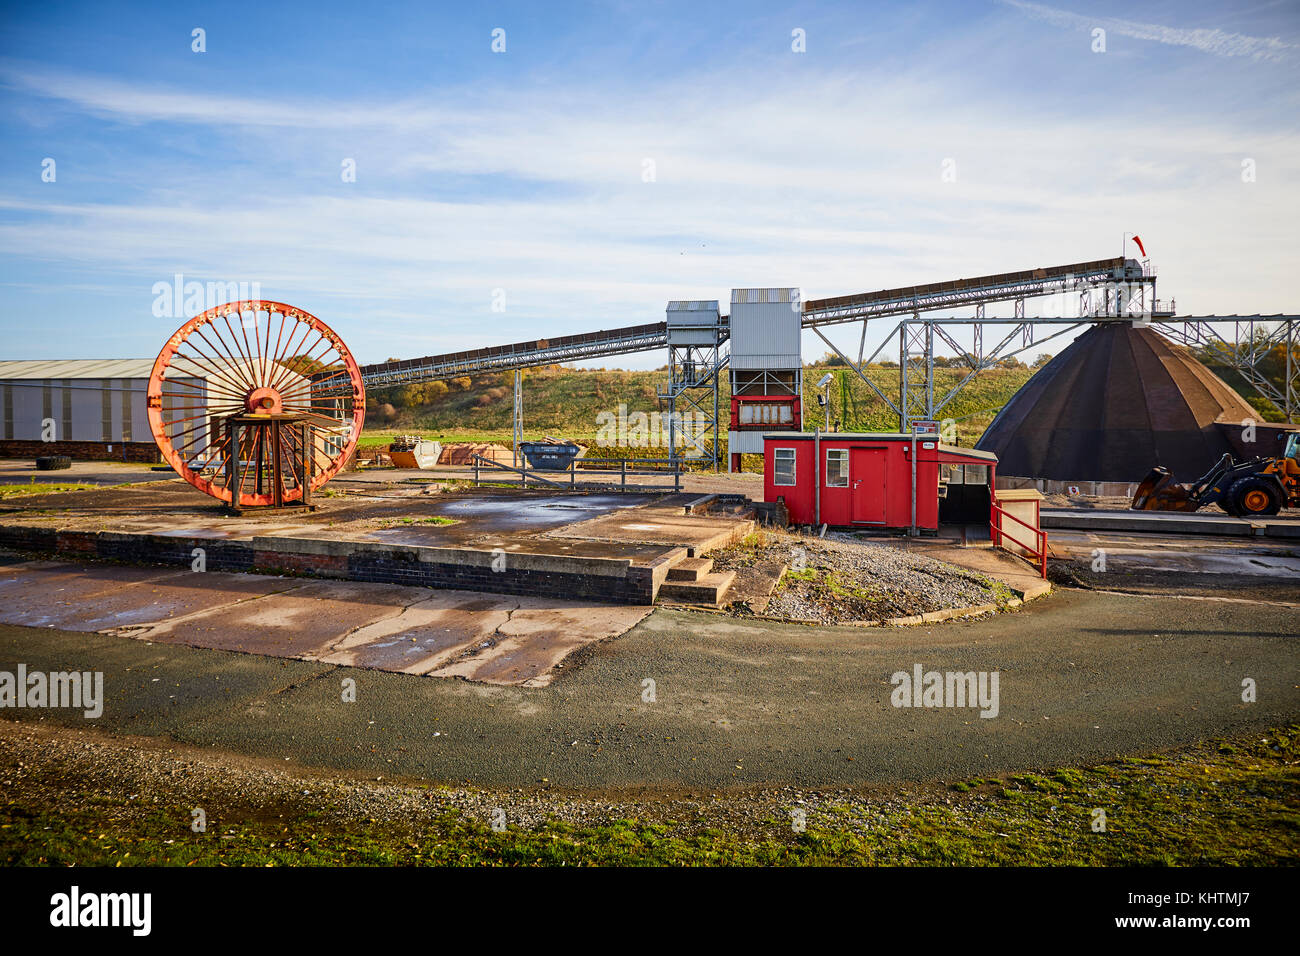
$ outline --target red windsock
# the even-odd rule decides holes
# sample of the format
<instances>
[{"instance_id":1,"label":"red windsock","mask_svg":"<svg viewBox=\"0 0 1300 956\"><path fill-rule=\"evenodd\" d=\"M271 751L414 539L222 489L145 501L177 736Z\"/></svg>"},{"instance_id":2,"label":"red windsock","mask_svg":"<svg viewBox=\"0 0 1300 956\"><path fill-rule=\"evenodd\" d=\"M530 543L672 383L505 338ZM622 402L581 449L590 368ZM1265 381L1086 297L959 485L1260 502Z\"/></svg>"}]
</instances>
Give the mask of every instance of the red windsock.
<instances>
[{"instance_id":1,"label":"red windsock","mask_svg":"<svg viewBox=\"0 0 1300 956\"><path fill-rule=\"evenodd\" d=\"M1133 240L1137 245L1143 257L1146 257L1146 252L1140 237L1135 234L1132 237Z\"/></svg>"}]
</instances>

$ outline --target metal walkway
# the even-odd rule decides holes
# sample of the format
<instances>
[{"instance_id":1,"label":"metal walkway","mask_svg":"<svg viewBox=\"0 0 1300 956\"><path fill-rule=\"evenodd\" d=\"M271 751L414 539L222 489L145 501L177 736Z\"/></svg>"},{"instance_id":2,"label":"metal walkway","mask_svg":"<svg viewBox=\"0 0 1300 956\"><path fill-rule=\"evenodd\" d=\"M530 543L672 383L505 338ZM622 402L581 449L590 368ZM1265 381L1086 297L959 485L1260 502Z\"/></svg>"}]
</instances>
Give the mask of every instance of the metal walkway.
<instances>
[{"instance_id":1,"label":"metal walkway","mask_svg":"<svg viewBox=\"0 0 1300 956\"><path fill-rule=\"evenodd\" d=\"M488 371L501 371L666 348L667 338L665 321L637 326L543 339L409 360L363 366L360 371L366 387L382 387L417 383Z\"/></svg>"},{"instance_id":2,"label":"metal walkway","mask_svg":"<svg viewBox=\"0 0 1300 956\"><path fill-rule=\"evenodd\" d=\"M1150 282L1152 278L1133 268L1132 260L1115 258L808 301L802 303L802 324L806 328L859 321L878 317L997 302L1088 289L1099 284L1114 282ZM666 322L577 334L402 361L373 364L360 368L365 385L374 388L418 383L485 371L501 371L667 348ZM727 339L725 315L719 341Z\"/></svg>"},{"instance_id":3,"label":"metal walkway","mask_svg":"<svg viewBox=\"0 0 1300 956\"><path fill-rule=\"evenodd\" d=\"M885 316L983 304L1081 290L1101 283L1150 281L1152 277L1130 266L1127 275L1123 256L1109 259L938 283L808 301L803 304L803 326L807 328Z\"/></svg>"}]
</instances>

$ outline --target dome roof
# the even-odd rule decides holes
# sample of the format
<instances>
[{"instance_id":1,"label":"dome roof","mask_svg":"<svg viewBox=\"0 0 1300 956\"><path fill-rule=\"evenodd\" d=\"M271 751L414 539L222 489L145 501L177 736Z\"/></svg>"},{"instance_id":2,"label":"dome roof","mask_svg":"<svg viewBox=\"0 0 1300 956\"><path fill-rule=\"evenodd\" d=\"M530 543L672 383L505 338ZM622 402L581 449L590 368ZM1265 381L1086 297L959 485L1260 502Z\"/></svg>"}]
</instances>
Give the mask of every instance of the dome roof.
<instances>
[{"instance_id":1,"label":"dome roof","mask_svg":"<svg viewBox=\"0 0 1300 956\"><path fill-rule=\"evenodd\" d=\"M1034 375L1003 408L975 447L999 455L999 475L1066 481L1140 481L1155 464L1167 466L1179 480L1191 480L1203 474L1230 446L1216 422L1233 423L1261 417L1243 398L1182 347L1168 341L1152 329L1116 322L1094 325Z\"/></svg>"}]
</instances>

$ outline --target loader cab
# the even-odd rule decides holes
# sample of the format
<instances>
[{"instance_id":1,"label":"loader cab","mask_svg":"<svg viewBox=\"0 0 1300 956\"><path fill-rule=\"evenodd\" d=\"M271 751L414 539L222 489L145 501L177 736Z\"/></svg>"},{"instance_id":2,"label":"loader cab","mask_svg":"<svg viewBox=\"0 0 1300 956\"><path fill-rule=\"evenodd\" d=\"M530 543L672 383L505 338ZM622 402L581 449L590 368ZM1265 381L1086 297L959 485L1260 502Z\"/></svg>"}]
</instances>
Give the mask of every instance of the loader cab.
<instances>
[{"instance_id":1,"label":"loader cab","mask_svg":"<svg viewBox=\"0 0 1300 956\"><path fill-rule=\"evenodd\" d=\"M1289 459L1293 462L1300 464L1300 432L1293 432L1288 437L1282 457Z\"/></svg>"}]
</instances>

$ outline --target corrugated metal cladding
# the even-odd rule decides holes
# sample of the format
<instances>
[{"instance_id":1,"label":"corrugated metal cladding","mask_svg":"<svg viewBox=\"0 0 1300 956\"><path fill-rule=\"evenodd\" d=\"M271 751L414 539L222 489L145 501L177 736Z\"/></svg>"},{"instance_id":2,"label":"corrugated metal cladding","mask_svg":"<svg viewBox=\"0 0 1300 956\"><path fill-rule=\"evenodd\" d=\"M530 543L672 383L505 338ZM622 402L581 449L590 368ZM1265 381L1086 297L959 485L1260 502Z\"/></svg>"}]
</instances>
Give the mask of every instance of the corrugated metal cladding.
<instances>
[{"instance_id":1,"label":"corrugated metal cladding","mask_svg":"<svg viewBox=\"0 0 1300 956\"><path fill-rule=\"evenodd\" d=\"M733 289L729 324L731 369L798 369L802 368L801 347L802 318L798 288L778 289Z\"/></svg>"},{"instance_id":2,"label":"corrugated metal cladding","mask_svg":"<svg viewBox=\"0 0 1300 956\"><path fill-rule=\"evenodd\" d=\"M666 312L667 323L670 327L675 325L698 326L717 326L720 321L719 303L716 299L705 301L677 301L669 302Z\"/></svg>"},{"instance_id":3,"label":"corrugated metal cladding","mask_svg":"<svg viewBox=\"0 0 1300 956\"><path fill-rule=\"evenodd\" d=\"M716 315L719 310L719 300L675 300L668 303L667 312L711 312Z\"/></svg>"},{"instance_id":4,"label":"corrugated metal cladding","mask_svg":"<svg viewBox=\"0 0 1300 956\"><path fill-rule=\"evenodd\" d=\"M64 360L0 361L0 437L7 440L42 440L46 418L54 420L54 440L109 442L144 440L150 437L145 392L153 364L152 359L127 359L119 360Z\"/></svg>"},{"instance_id":5,"label":"corrugated metal cladding","mask_svg":"<svg viewBox=\"0 0 1300 956\"><path fill-rule=\"evenodd\" d=\"M717 300L701 300L687 301L670 301L666 311L669 346L712 346L717 344L720 322L720 315Z\"/></svg>"},{"instance_id":6,"label":"corrugated metal cladding","mask_svg":"<svg viewBox=\"0 0 1300 956\"><path fill-rule=\"evenodd\" d=\"M728 431L728 454L755 453L764 453L764 433L760 431Z\"/></svg>"},{"instance_id":7,"label":"corrugated metal cladding","mask_svg":"<svg viewBox=\"0 0 1300 956\"><path fill-rule=\"evenodd\" d=\"M10 360L0 361L0 381L24 379L141 378L148 379L154 363L154 359L121 359L117 360Z\"/></svg>"},{"instance_id":8,"label":"corrugated metal cladding","mask_svg":"<svg viewBox=\"0 0 1300 956\"><path fill-rule=\"evenodd\" d=\"M799 288L751 288L749 289L732 289L732 304L755 304L799 301Z\"/></svg>"}]
</instances>

